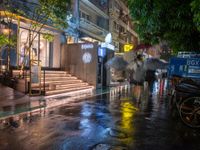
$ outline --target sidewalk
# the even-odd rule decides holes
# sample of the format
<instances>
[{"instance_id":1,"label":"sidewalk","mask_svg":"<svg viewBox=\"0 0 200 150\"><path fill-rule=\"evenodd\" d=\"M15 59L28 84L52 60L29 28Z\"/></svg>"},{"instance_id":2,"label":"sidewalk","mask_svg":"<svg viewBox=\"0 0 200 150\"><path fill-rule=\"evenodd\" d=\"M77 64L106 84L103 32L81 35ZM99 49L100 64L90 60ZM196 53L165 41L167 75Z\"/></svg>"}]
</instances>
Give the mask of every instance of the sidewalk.
<instances>
[{"instance_id":1,"label":"sidewalk","mask_svg":"<svg viewBox=\"0 0 200 150\"><path fill-rule=\"evenodd\" d=\"M10 118L14 118L14 120L18 120L21 118L28 117L38 114L36 115L41 115L45 114L48 109L56 107L63 105L65 105L73 101L93 97L95 96L109 93L113 95L120 92L120 90L128 90L128 86L126 85L117 85L113 87L110 87L102 89L96 89L93 93L85 94L80 94L73 96L62 96L49 98L43 96L31 97L15 90L11 88L4 86L0 83L0 124L9 121Z\"/></svg>"},{"instance_id":2,"label":"sidewalk","mask_svg":"<svg viewBox=\"0 0 200 150\"><path fill-rule=\"evenodd\" d=\"M43 103L42 105L40 99L42 98L40 97L30 97L26 95L11 88L4 86L1 83L0 86L0 120L4 119L10 116L14 116L17 114L21 114L25 112L32 112L34 111L45 107Z\"/></svg>"}]
</instances>

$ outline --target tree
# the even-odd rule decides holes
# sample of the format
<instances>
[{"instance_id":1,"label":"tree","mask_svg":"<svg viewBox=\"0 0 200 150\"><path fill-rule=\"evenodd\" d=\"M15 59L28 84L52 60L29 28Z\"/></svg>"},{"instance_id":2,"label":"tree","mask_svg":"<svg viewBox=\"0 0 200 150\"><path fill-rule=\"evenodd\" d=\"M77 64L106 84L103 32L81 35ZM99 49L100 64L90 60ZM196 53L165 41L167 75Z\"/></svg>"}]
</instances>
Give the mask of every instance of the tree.
<instances>
[{"instance_id":1,"label":"tree","mask_svg":"<svg viewBox=\"0 0 200 150\"><path fill-rule=\"evenodd\" d=\"M6 21L9 25L9 27L11 26L13 19L15 19L21 17L28 19L28 29L29 33L26 42L26 46L27 44L25 55L29 55L29 58L31 52L30 50L33 44L33 42L37 36L40 32L43 32L43 38L50 40L54 39L50 32L42 30L43 29L48 25L58 29L63 29L67 27L67 20L66 22L67 16L67 10L70 5L70 0L40 0L36 1L24 0L17 0L19 1L13 0L0 0L1 8L2 9L4 13L1 17L6 20ZM22 63L21 70L25 69L24 68L25 62ZM29 60L31 59L30 57Z\"/></svg>"},{"instance_id":2,"label":"tree","mask_svg":"<svg viewBox=\"0 0 200 150\"><path fill-rule=\"evenodd\" d=\"M128 0L130 11L133 19L135 23L135 31L140 35L141 42L151 44L156 44L162 41L167 41L169 45L173 50L174 52L181 51L200 51L200 9L199 11L200 1L198 0L184 0L186 1L178 0L170 0L166 1L160 0Z\"/></svg>"}]
</instances>

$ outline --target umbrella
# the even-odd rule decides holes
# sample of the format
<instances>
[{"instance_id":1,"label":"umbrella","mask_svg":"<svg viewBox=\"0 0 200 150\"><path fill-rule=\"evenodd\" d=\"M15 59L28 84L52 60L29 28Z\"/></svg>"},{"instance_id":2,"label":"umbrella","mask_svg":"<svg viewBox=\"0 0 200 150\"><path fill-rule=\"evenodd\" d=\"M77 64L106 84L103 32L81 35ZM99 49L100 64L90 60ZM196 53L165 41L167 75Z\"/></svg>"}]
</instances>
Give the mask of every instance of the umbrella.
<instances>
[{"instance_id":1,"label":"umbrella","mask_svg":"<svg viewBox=\"0 0 200 150\"><path fill-rule=\"evenodd\" d=\"M166 69L168 64L168 63L165 62L157 58L147 58L149 59L145 59L143 63L143 61L140 61L136 59L128 64L127 66L127 70L134 71L133 78L136 82L143 82L145 79L145 74L148 70L155 71L157 69Z\"/></svg>"},{"instance_id":2,"label":"umbrella","mask_svg":"<svg viewBox=\"0 0 200 150\"><path fill-rule=\"evenodd\" d=\"M133 50L146 49L147 49L151 47L151 45L149 44L141 44L137 45L137 47Z\"/></svg>"},{"instance_id":3,"label":"umbrella","mask_svg":"<svg viewBox=\"0 0 200 150\"><path fill-rule=\"evenodd\" d=\"M127 61L129 63L133 61L133 59L134 61L136 57L137 57L135 52L133 51L128 52L124 53L123 57L125 61Z\"/></svg>"},{"instance_id":4,"label":"umbrella","mask_svg":"<svg viewBox=\"0 0 200 150\"><path fill-rule=\"evenodd\" d=\"M106 62L106 67L109 68L113 68L117 70L125 70L127 65L129 64L123 59L123 57L116 56L112 58Z\"/></svg>"},{"instance_id":5,"label":"umbrella","mask_svg":"<svg viewBox=\"0 0 200 150\"><path fill-rule=\"evenodd\" d=\"M168 63L164 62L161 60L157 58L149 58L145 60L144 65L144 69L146 70L150 70L163 69L167 69Z\"/></svg>"},{"instance_id":6,"label":"umbrella","mask_svg":"<svg viewBox=\"0 0 200 150\"><path fill-rule=\"evenodd\" d=\"M137 69L138 65L136 62L137 61L133 61L129 63L126 68L129 70L134 70L135 71Z\"/></svg>"}]
</instances>

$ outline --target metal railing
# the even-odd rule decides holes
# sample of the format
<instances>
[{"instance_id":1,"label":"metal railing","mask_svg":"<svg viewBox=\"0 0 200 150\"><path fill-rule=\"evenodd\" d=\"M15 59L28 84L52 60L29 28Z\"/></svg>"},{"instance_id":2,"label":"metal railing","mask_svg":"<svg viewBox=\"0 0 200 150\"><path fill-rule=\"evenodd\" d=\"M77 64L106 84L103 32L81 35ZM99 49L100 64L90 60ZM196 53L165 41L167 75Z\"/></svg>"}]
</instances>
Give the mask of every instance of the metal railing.
<instances>
[{"instance_id":1,"label":"metal railing","mask_svg":"<svg viewBox=\"0 0 200 150\"><path fill-rule=\"evenodd\" d=\"M106 35L107 32L108 34L108 31L104 29L92 22L87 20L88 19L80 18L80 26L81 26L90 30L93 30L94 32L98 31L101 32Z\"/></svg>"}]
</instances>

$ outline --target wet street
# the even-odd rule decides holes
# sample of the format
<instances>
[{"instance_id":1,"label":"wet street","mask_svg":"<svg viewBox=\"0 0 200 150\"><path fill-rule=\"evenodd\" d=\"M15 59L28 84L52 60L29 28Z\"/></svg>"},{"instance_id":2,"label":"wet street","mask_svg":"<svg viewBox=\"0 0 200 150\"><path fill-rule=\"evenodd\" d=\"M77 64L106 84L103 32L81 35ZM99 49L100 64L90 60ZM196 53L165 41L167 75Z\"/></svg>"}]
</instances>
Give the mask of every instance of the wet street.
<instances>
[{"instance_id":1,"label":"wet street","mask_svg":"<svg viewBox=\"0 0 200 150\"><path fill-rule=\"evenodd\" d=\"M19 121L15 127L7 125L7 127L0 129L0 150L83 150L162 150L200 150L200 131L189 128L182 123L176 112L172 112L169 106L169 96L166 87L167 84L165 80L156 81L151 87L144 86L144 87L135 86L128 91L130 92L113 92L87 99L70 101L65 105L47 111L45 115L38 115L28 118L24 118Z\"/></svg>"}]
</instances>

